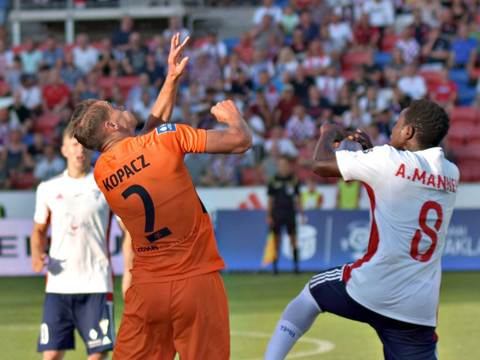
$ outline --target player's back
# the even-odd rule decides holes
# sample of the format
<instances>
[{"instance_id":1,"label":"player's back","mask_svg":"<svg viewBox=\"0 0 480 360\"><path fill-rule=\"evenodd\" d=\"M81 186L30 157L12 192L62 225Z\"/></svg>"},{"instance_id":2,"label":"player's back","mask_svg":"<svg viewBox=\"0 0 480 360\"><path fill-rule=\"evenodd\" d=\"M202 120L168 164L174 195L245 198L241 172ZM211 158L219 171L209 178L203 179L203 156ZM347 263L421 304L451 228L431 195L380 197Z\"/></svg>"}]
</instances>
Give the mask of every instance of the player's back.
<instances>
[{"instance_id":1,"label":"player's back","mask_svg":"<svg viewBox=\"0 0 480 360\"><path fill-rule=\"evenodd\" d=\"M95 168L95 178L112 209L124 222L132 237L135 256L132 282L159 281L167 281L221 269L224 264L217 251L210 219L197 194L184 162L184 153L189 152L203 152L205 148L205 133L186 126L171 124L166 124L145 135L126 139L115 145L113 149L101 155Z\"/></svg>"},{"instance_id":2,"label":"player's back","mask_svg":"<svg viewBox=\"0 0 480 360\"><path fill-rule=\"evenodd\" d=\"M359 152L355 160L362 165L357 171L348 173L347 179L363 180L370 198L372 215L371 233L366 255L347 269L347 290L352 297L363 305L386 316L413 323L434 326L436 322L436 315L441 274L440 260L446 238L446 233L455 202L459 173L455 165L445 159L441 148L434 148L416 152L400 151L390 146L386 145L365 153Z\"/></svg>"}]
</instances>

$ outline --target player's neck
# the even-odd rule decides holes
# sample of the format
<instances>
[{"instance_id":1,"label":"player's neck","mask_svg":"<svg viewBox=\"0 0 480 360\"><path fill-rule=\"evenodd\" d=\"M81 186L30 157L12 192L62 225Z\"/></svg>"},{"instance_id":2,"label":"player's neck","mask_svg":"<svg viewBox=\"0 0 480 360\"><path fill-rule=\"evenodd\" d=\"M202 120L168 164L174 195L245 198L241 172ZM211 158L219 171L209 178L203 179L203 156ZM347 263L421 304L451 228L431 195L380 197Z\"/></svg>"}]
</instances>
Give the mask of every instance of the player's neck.
<instances>
[{"instance_id":1,"label":"player's neck","mask_svg":"<svg viewBox=\"0 0 480 360\"><path fill-rule=\"evenodd\" d=\"M85 164L87 165L81 167L67 166L67 173L70 178L77 179L86 177L90 171L90 166L89 164Z\"/></svg>"}]
</instances>

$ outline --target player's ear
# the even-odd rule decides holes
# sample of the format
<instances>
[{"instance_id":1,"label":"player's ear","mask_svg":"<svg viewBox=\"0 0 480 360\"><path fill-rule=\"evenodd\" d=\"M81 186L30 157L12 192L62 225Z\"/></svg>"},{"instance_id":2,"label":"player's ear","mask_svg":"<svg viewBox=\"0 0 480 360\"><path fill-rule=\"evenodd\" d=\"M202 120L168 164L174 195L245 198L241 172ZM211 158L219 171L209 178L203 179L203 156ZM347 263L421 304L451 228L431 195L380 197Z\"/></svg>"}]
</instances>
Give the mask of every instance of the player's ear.
<instances>
[{"instance_id":1,"label":"player's ear","mask_svg":"<svg viewBox=\"0 0 480 360\"><path fill-rule=\"evenodd\" d=\"M109 130L116 130L117 128L117 124L110 120L108 120L104 122L105 127Z\"/></svg>"},{"instance_id":2,"label":"player's ear","mask_svg":"<svg viewBox=\"0 0 480 360\"><path fill-rule=\"evenodd\" d=\"M410 140L414 137L415 133L415 130L413 126L409 125L405 125L403 130L406 140Z\"/></svg>"}]
</instances>

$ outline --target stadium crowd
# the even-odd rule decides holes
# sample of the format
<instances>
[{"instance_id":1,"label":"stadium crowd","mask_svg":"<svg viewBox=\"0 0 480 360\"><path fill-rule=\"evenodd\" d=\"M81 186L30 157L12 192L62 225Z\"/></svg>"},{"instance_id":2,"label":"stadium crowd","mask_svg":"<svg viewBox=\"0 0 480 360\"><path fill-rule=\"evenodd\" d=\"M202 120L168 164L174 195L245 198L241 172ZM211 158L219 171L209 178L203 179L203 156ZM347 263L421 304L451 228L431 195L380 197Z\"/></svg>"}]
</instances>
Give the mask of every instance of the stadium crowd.
<instances>
[{"instance_id":1,"label":"stadium crowd","mask_svg":"<svg viewBox=\"0 0 480 360\"><path fill-rule=\"evenodd\" d=\"M41 45L27 38L21 46L10 48L0 39L0 189L29 189L63 171L65 163L58 150L62 134L77 103L88 98L105 99L136 114L139 130L148 116L166 73L169 40L174 33L181 32L182 41L187 35L193 35L187 53L190 58L177 98L172 120L207 129L221 127L209 111L213 104L224 99L234 99L254 133L253 147L248 153L240 155L189 154L185 160L196 186L226 186L264 184L276 171L276 159L287 156L295 160L295 170L303 182L311 175L310 164L319 129L324 122L340 123L347 129L361 128L370 135L374 146L387 143L398 114L414 99L429 98L444 106L451 115L451 131L443 145L448 157L460 167L463 181L480 180L476 155L480 146L480 126L476 126L479 98L477 82L479 75L480 1L456 0L354 0L350 1L298 0L282 1L264 0L254 13L251 28L236 38L222 39L216 28L209 29L206 37L197 37L183 27L180 19L171 17L167 29L149 39L143 38L130 17L124 17L112 36L93 43L85 33L77 34L75 45L59 45L54 36L49 36ZM343 142L339 148L357 149L358 143Z\"/></svg>"}]
</instances>

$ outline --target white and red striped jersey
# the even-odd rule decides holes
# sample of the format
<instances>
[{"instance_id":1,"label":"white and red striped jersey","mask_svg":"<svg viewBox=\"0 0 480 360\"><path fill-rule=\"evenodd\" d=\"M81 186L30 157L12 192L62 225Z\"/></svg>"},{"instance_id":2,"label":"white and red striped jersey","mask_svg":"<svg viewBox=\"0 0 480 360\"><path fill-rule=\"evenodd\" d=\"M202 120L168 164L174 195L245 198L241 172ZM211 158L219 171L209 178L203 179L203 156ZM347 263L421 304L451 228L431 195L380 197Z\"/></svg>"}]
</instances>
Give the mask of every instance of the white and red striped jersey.
<instances>
[{"instance_id":1,"label":"white and red striped jersey","mask_svg":"<svg viewBox=\"0 0 480 360\"><path fill-rule=\"evenodd\" d=\"M436 326L441 277L441 257L445 242L447 230L454 207L459 177L458 168L444 157L443 150L437 147L415 152L398 150L388 144L364 151L337 151L336 158L341 174L345 180L358 180L363 182L370 197L371 209L371 229L367 251L361 259L345 267L344 276L348 294L359 303L369 309L387 317L410 323L428 326Z\"/></svg>"},{"instance_id":2,"label":"white and red striped jersey","mask_svg":"<svg viewBox=\"0 0 480 360\"><path fill-rule=\"evenodd\" d=\"M50 220L51 230L51 238L47 279L46 292L67 294L76 293L98 293L113 292L112 270L109 256L108 243L108 238L112 215L104 196L98 188L91 171L86 177L77 179L70 178L65 170L61 175L40 184L37 189L34 221L41 224L45 224Z\"/></svg>"}]
</instances>

